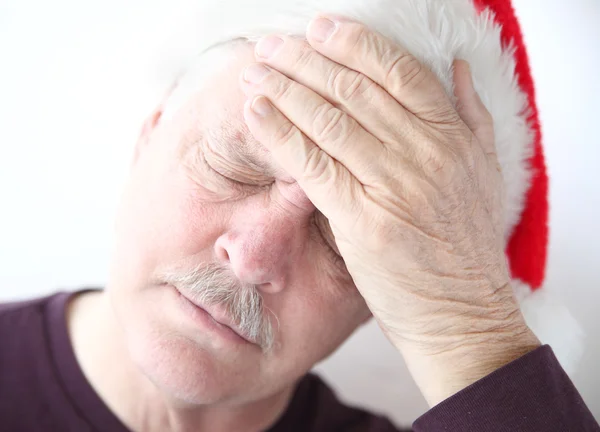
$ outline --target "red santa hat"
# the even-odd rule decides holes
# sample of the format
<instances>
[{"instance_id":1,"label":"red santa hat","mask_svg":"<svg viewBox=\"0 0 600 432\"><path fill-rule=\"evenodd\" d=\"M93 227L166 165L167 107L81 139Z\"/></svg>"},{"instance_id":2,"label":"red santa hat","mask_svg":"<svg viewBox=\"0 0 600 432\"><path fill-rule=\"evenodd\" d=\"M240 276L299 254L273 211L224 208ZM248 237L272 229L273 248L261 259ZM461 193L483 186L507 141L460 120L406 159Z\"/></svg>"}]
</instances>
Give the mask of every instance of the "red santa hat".
<instances>
[{"instance_id":1,"label":"red santa hat","mask_svg":"<svg viewBox=\"0 0 600 432\"><path fill-rule=\"evenodd\" d=\"M179 17L178 29L186 29L167 49L171 60L179 53L206 53L192 62L189 73L183 76L165 108L165 117L177 109L201 83L202 74L219 68L219 60L230 41L243 39L254 41L267 34L276 33L304 36L307 24L318 12L329 12L358 20L402 44L437 75L449 95L453 95L452 62L455 57L469 61L476 89L493 117L498 158L503 171L506 189L506 249L514 290L529 325L543 342L551 345L567 371L572 370L580 356L580 328L564 307L543 289L548 243L548 185L534 85L520 28L510 0L252 0L188 0ZM181 24L186 18L192 21L187 27ZM224 49L208 50L216 45ZM211 61L201 60L208 55Z\"/></svg>"},{"instance_id":2,"label":"red santa hat","mask_svg":"<svg viewBox=\"0 0 600 432\"><path fill-rule=\"evenodd\" d=\"M503 48L511 51L515 61L515 68L514 72L520 91L526 95L527 103L526 121L531 133L531 142L515 144L531 146L531 155L526 161L530 175L527 189L524 194L524 206L508 240L506 252L516 294L528 323L544 343L550 343L567 371L573 371L582 351L582 331L578 324L565 308L543 290L546 267L548 246L548 179L544 155L541 128L535 94L535 87L530 68L529 61L520 26L513 7L510 0L474 0L474 5L479 13L487 14L501 29L500 37Z\"/></svg>"},{"instance_id":3,"label":"red santa hat","mask_svg":"<svg viewBox=\"0 0 600 432\"><path fill-rule=\"evenodd\" d=\"M541 130L535 96L535 89L529 66L529 62L520 27L510 1L506 0L475 0L475 4L480 12L488 11L492 12L491 17L501 28L501 36L502 44L506 47L514 47L514 56L516 65L515 72L521 91L526 94L529 111L527 119L530 128L533 133L532 142L533 153L528 162L531 173L530 185L525 195L525 204L518 223L514 228L507 247L507 254L513 278L518 279L533 291L540 289L544 280L546 263L548 239L548 181L543 150Z\"/></svg>"}]
</instances>

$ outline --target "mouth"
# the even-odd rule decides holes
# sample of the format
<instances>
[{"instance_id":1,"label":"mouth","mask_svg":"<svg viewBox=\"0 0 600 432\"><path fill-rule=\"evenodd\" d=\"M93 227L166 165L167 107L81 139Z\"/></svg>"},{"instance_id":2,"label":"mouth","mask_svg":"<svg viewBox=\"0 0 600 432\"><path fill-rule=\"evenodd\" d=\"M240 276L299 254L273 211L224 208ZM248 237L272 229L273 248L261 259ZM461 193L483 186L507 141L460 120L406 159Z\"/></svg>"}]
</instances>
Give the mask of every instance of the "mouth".
<instances>
[{"instance_id":1,"label":"mouth","mask_svg":"<svg viewBox=\"0 0 600 432\"><path fill-rule=\"evenodd\" d=\"M171 285L180 298L183 307L191 314L193 318L203 326L215 331L228 339L237 342L248 343L256 345L256 341L252 340L248 335L244 334L232 320L225 308L214 305L210 306L201 304L190 295L187 295L177 287Z\"/></svg>"}]
</instances>

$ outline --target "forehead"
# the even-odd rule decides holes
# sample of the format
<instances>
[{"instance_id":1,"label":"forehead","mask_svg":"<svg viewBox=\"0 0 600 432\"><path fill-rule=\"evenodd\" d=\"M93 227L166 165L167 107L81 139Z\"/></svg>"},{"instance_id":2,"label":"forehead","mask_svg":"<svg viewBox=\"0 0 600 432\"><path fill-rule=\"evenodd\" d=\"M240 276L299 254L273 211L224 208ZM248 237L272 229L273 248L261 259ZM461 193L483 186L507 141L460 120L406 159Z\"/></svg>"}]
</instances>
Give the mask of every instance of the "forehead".
<instances>
[{"instance_id":1,"label":"forehead","mask_svg":"<svg viewBox=\"0 0 600 432\"><path fill-rule=\"evenodd\" d=\"M231 161L242 164L273 178L289 178L273 160L269 151L253 137L245 123L243 115L243 108L247 98L240 88L238 82L244 68L255 61L254 54L254 44L244 43L214 52L202 56L180 86L183 91L190 88L196 87L187 103L189 108L184 110L191 131L197 134L196 141L201 138L208 150Z\"/></svg>"}]
</instances>

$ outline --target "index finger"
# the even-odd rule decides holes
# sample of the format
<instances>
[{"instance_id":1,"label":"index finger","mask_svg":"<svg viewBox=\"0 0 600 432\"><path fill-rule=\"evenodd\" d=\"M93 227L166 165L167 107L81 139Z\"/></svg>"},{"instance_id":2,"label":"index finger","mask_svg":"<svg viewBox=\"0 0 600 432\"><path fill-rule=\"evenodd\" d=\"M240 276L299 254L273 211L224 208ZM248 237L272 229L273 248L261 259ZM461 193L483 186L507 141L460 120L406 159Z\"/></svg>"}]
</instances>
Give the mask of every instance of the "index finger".
<instances>
[{"instance_id":1,"label":"index finger","mask_svg":"<svg viewBox=\"0 0 600 432\"><path fill-rule=\"evenodd\" d=\"M326 15L318 17L311 21L307 29L307 40L313 48L334 61L365 75L377 83L409 111L424 120L429 120L428 115L437 114L439 118L433 119L439 121L440 109L452 108L452 104L442 85L434 74L404 47L362 24L342 17Z\"/></svg>"}]
</instances>

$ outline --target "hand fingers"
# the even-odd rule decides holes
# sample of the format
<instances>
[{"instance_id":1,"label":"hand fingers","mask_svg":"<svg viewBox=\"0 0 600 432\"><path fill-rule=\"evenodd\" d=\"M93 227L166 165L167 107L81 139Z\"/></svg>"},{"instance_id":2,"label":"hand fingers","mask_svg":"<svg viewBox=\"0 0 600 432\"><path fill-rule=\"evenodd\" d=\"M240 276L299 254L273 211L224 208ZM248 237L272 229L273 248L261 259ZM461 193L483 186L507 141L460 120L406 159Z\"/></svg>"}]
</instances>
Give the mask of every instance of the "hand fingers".
<instances>
[{"instance_id":1,"label":"hand fingers","mask_svg":"<svg viewBox=\"0 0 600 432\"><path fill-rule=\"evenodd\" d=\"M460 116L464 122L477 138L485 153L496 155L493 120L475 89L469 65L465 60L456 60L454 63L454 72L455 94L458 99L457 109Z\"/></svg>"},{"instance_id":2,"label":"hand fingers","mask_svg":"<svg viewBox=\"0 0 600 432\"><path fill-rule=\"evenodd\" d=\"M258 42L255 49L257 61L264 62L293 80L309 88L333 104L340 107L371 133L381 140L387 142L398 139L398 134L410 127L408 114L396 100L372 80L363 74L333 61L318 52L303 40L286 36L268 36Z\"/></svg>"},{"instance_id":3,"label":"hand fingers","mask_svg":"<svg viewBox=\"0 0 600 432\"><path fill-rule=\"evenodd\" d=\"M450 101L437 77L424 65L403 47L362 24L340 17L319 17L310 23L307 30L307 40L316 50L336 62L362 73L377 83L408 110L423 120L440 122L440 115L451 116L455 112Z\"/></svg>"},{"instance_id":4,"label":"hand fingers","mask_svg":"<svg viewBox=\"0 0 600 432\"><path fill-rule=\"evenodd\" d=\"M381 165L382 154L385 150L383 144L372 135L363 129L356 121L343 111L333 106L323 98L311 90L285 76L279 72L261 64L256 63L249 66L243 71L240 80L241 88L249 98L259 95L265 95L272 103L281 112L307 136L331 157L342 163L345 167L349 171L362 182L368 182L375 177L371 176Z\"/></svg>"},{"instance_id":5,"label":"hand fingers","mask_svg":"<svg viewBox=\"0 0 600 432\"><path fill-rule=\"evenodd\" d=\"M330 220L335 220L337 225L341 228L351 229L351 227L343 227L343 223L352 224L355 219L351 220L348 215L359 217L363 191L361 183L339 162L329 155L307 137L264 96L256 96L249 99L244 106L244 117L247 125L254 137L269 149L273 157L298 183L312 203Z\"/></svg>"}]
</instances>

